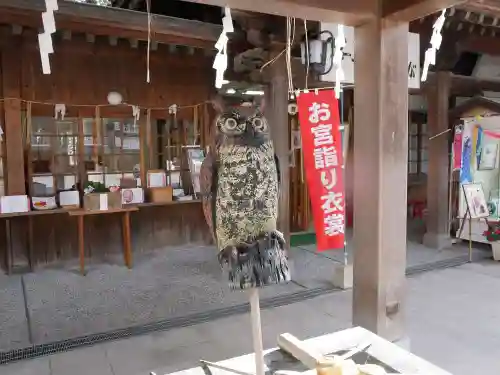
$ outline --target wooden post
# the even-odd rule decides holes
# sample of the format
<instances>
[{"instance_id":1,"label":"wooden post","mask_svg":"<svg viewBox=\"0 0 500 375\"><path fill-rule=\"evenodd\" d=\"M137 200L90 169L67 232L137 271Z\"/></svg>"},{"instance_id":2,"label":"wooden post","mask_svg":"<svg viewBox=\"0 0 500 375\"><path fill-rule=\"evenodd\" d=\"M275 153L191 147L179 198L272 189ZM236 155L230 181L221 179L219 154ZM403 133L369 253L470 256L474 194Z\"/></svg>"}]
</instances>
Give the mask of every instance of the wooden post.
<instances>
[{"instance_id":1,"label":"wooden post","mask_svg":"<svg viewBox=\"0 0 500 375\"><path fill-rule=\"evenodd\" d=\"M354 235L353 324L367 329L390 340L403 338L406 252L406 209L407 187L408 131L408 23L392 23L375 19L355 28L355 75L356 85L354 95Z\"/></svg>"},{"instance_id":2,"label":"wooden post","mask_svg":"<svg viewBox=\"0 0 500 375\"><path fill-rule=\"evenodd\" d=\"M428 141L428 160L429 165L427 181L427 209L428 213L426 221L426 233L424 237L424 245L438 250L451 245L451 237L448 229L449 211L449 169L450 165L449 148L449 140L453 133L452 131L441 135ZM439 134L449 129L449 121L448 116L449 104L450 84L451 78L449 72L437 72L434 83L429 89L427 93L428 107L428 131L429 137Z\"/></svg>"},{"instance_id":3,"label":"wooden post","mask_svg":"<svg viewBox=\"0 0 500 375\"><path fill-rule=\"evenodd\" d=\"M125 211L122 216L122 231L123 245L122 243L124 254L124 262L126 266L130 269L132 266L132 255L131 240L130 217L130 211Z\"/></svg>"},{"instance_id":4,"label":"wooden post","mask_svg":"<svg viewBox=\"0 0 500 375\"><path fill-rule=\"evenodd\" d=\"M289 202L289 183L290 179L289 162L290 147L289 142L288 107L288 93L286 71L284 64L284 58L280 58L269 68L273 70L270 84L266 92L266 97L265 112L270 124L273 141L276 154L279 160L281 179L279 205L278 224L278 228L283 234L288 247L290 246L290 225Z\"/></svg>"},{"instance_id":5,"label":"wooden post","mask_svg":"<svg viewBox=\"0 0 500 375\"><path fill-rule=\"evenodd\" d=\"M85 234L84 219L84 215L78 215L77 217L78 235L78 247L79 253L80 273L85 276Z\"/></svg>"},{"instance_id":6,"label":"wooden post","mask_svg":"<svg viewBox=\"0 0 500 375\"><path fill-rule=\"evenodd\" d=\"M19 99L21 96L21 67L19 53L1 53L1 67L3 80L2 84L3 88L3 97L7 98L4 103L4 111L5 153L6 159L4 176L6 176L7 184L6 194L10 195L21 195L26 194L25 178L24 171L24 157L23 136L21 116L21 103ZM20 37L14 36L9 36L8 47L3 51L14 51L18 50L21 43Z\"/></svg>"}]
</instances>

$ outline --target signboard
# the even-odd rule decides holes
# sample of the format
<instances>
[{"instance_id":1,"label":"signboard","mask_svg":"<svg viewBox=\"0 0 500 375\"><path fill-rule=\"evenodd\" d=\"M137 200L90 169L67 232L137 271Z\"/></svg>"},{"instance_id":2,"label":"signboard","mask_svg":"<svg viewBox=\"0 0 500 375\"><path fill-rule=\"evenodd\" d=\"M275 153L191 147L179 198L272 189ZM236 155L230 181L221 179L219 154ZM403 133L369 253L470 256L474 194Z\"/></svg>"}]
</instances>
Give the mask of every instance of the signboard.
<instances>
[{"instance_id":1,"label":"signboard","mask_svg":"<svg viewBox=\"0 0 500 375\"><path fill-rule=\"evenodd\" d=\"M301 93L297 98L305 170L314 220L317 242L317 247L319 251L344 248L345 220L345 211L344 196L342 138L340 130L339 110L338 103L333 90L324 90L316 92Z\"/></svg>"},{"instance_id":2,"label":"signboard","mask_svg":"<svg viewBox=\"0 0 500 375\"><path fill-rule=\"evenodd\" d=\"M420 77L421 73L420 64L420 38L419 34L409 33L408 38L408 87L412 89L416 89L420 88ZM346 39L346 45L343 51L344 52L342 66L344 71L345 79L343 83L351 84L355 84L354 73L354 62L355 58L354 51L355 47L354 32L354 28L352 27L344 26L344 35ZM330 31L335 38L337 35L337 24L331 23L321 23L321 31ZM329 73L320 77L320 81L335 82L335 69L332 69ZM322 37L324 39L328 38L328 35L323 34Z\"/></svg>"}]
</instances>

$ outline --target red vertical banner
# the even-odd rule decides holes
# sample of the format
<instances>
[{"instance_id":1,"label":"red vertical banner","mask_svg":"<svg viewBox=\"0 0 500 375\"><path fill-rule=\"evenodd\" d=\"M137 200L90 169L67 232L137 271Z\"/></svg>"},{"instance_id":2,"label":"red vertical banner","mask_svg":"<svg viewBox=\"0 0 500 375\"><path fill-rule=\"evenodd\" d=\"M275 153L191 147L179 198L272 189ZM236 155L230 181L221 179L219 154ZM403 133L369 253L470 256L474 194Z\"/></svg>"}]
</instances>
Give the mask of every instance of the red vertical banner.
<instances>
[{"instance_id":1,"label":"red vertical banner","mask_svg":"<svg viewBox=\"0 0 500 375\"><path fill-rule=\"evenodd\" d=\"M313 214L317 241L317 247L319 251L344 248L345 238L345 209L343 173L343 152L340 125L338 101L333 90L322 90L315 92L301 93L297 98L305 170Z\"/></svg>"}]
</instances>

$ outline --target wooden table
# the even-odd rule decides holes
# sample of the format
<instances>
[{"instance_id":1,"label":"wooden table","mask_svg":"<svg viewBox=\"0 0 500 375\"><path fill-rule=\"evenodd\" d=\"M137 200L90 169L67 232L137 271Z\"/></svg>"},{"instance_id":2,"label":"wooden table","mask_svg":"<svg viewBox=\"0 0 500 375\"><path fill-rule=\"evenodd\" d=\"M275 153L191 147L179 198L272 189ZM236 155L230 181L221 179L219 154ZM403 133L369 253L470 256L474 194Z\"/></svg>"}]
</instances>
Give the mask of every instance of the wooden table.
<instances>
[{"instance_id":1,"label":"wooden table","mask_svg":"<svg viewBox=\"0 0 500 375\"><path fill-rule=\"evenodd\" d=\"M28 217L28 252L27 256L30 270L34 271L33 236L33 224L32 219L34 216L38 216L67 213L69 211L65 209L54 209L50 210L35 210L26 212L8 213L0 214L0 219L5 219L6 237L6 253L5 257L6 269L7 274L12 273L12 248L11 225L11 220L15 218Z\"/></svg>"},{"instance_id":2,"label":"wooden table","mask_svg":"<svg viewBox=\"0 0 500 375\"><path fill-rule=\"evenodd\" d=\"M84 239L85 235L84 230L84 216L108 214L123 214L122 219L122 235L124 259L125 265L129 268L131 268L132 264L131 235L130 226L130 212L138 211L138 207L127 207L127 208L103 210L101 211L78 210L68 211L69 215L77 217L78 223L78 244L79 252L80 270L83 276L85 273L85 243Z\"/></svg>"}]
</instances>

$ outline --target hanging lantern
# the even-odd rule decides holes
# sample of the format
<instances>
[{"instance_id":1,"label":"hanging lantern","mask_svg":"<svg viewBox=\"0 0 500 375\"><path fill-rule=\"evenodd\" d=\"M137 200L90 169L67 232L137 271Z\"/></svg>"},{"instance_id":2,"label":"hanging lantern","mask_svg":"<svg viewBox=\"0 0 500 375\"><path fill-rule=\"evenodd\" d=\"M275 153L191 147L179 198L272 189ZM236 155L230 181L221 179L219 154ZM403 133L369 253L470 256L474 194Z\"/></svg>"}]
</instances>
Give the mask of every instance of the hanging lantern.
<instances>
[{"instance_id":1,"label":"hanging lantern","mask_svg":"<svg viewBox=\"0 0 500 375\"><path fill-rule=\"evenodd\" d=\"M110 92L107 97L108 103L111 105L117 105L121 104L123 99L121 94L117 92Z\"/></svg>"},{"instance_id":2,"label":"hanging lantern","mask_svg":"<svg viewBox=\"0 0 500 375\"><path fill-rule=\"evenodd\" d=\"M318 75L324 75L329 73L333 67L333 60L335 41L333 34L330 31L326 30L318 34L310 35L304 38L300 45L301 49L301 60L304 65L309 65L309 68ZM322 35L327 35L326 39L322 39Z\"/></svg>"}]
</instances>

